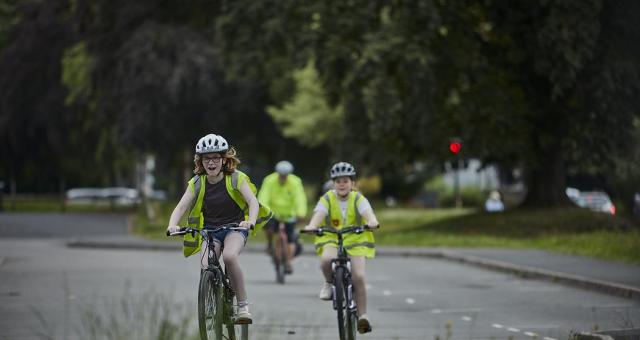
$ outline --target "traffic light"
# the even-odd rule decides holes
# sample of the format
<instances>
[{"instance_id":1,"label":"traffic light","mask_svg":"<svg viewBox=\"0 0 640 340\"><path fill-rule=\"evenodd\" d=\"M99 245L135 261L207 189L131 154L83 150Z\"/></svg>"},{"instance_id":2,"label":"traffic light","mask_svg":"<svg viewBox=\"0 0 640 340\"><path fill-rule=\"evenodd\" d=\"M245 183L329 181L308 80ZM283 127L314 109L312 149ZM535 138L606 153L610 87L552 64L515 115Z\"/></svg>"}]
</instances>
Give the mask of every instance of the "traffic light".
<instances>
[{"instance_id":1,"label":"traffic light","mask_svg":"<svg viewBox=\"0 0 640 340\"><path fill-rule=\"evenodd\" d=\"M458 140L451 140L449 144L449 149L453 154L458 155L461 150L462 145L460 141Z\"/></svg>"}]
</instances>

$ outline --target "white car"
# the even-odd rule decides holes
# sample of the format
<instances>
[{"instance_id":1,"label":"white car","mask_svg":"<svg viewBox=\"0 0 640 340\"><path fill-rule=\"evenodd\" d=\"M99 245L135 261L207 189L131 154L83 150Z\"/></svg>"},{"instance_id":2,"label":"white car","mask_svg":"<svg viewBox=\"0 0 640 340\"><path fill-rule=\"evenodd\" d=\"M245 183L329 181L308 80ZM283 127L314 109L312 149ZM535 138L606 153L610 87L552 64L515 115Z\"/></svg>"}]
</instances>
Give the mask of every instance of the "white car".
<instances>
[{"instance_id":1,"label":"white car","mask_svg":"<svg viewBox=\"0 0 640 340\"><path fill-rule=\"evenodd\" d=\"M565 191L570 200L580 207L589 209L593 211L608 213L614 215L616 214L616 209L609 196L606 192L600 191L580 191L574 188L567 188Z\"/></svg>"}]
</instances>

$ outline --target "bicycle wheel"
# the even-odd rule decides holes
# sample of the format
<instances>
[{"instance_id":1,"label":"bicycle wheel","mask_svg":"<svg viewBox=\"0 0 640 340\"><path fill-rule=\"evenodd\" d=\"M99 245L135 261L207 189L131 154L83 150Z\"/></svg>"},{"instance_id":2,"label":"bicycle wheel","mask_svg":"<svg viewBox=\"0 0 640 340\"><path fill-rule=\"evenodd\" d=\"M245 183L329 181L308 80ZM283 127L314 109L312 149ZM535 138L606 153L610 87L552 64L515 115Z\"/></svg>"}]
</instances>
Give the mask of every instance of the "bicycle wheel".
<instances>
[{"instance_id":1,"label":"bicycle wheel","mask_svg":"<svg viewBox=\"0 0 640 340\"><path fill-rule=\"evenodd\" d=\"M222 293L221 286L216 284L216 276L213 271L204 270L201 275L198 294L198 317L200 338L203 340L222 340Z\"/></svg>"},{"instance_id":2,"label":"bicycle wheel","mask_svg":"<svg viewBox=\"0 0 640 340\"><path fill-rule=\"evenodd\" d=\"M337 266L334 272L334 278L333 282L335 290L334 295L334 306L337 312L337 316L339 336L339 340L347 340L348 307L346 304L346 294L344 283L344 267Z\"/></svg>"},{"instance_id":3,"label":"bicycle wheel","mask_svg":"<svg viewBox=\"0 0 640 340\"><path fill-rule=\"evenodd\" d=\"M228 324L226 327L226 336L225 340L227 339L232 340L248 340L248 324Z\"/></svg>"},{"instance_id":4,"label":"bicycle wheel","mask_svg":"<svg viewBox=\"0 0 640 340\"><path fill-rule=\"evenodd\" d=\"M348 292L347 296L349 297L346 302L348 306L346 314L347 314L347 340L355 340L357 332L357 325L358 319L356 306L354 301L352 301L353 297L353 291L351 287ZM346 286L349 287L349 285Z\"/></svg>"},{"instance_id":5,"label":"bicycle wheel","mask_svg":"<svg viewBox=\"0 0 640 340\"><path fill-rule=\"evenodd\" d=\"M278 283L283 284L285 283L286 269L286 258L287 246L288 246L285 238L282 235L279 237L280 251L278 262L279 264L277 270L277 277Z\"/></svg>"}]
</instances>

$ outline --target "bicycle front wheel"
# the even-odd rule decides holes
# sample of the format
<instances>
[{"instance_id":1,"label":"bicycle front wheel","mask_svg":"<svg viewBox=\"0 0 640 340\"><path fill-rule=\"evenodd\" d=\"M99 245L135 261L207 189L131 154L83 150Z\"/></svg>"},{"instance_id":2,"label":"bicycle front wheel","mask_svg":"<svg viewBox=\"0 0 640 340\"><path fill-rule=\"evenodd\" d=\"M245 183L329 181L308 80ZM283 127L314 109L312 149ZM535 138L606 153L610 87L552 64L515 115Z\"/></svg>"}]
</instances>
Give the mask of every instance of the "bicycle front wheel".
<instances>
[{"instance_id":1,"label":"bicycle front wheel","mask_svg":"<svg viewBox=\"0 0 640 340\"><path fill-rule=\"evenodd\" d=\"M277 282L281 284L285 284L286 268L286 264L287 242L285 238L281 234L278 241L279 247L279 251L276 268L277 274Z\"/></svg>"},{"instance_id":2,"label":"bicycle front wheel","mask_svg":"<svg viewBox=\"0 0 640 340\"><path fill-rule=\"evenodd\" d=\"M199 331L201 340L222 340L223 313L222 286L217 283L216 275L211 271L206 270L201 274L198 297L198 311Z\"/></svg>"},{"instance_id":3,"label":"bicycle front wheel","mask_svg":"<svg viewBox=\"0 0 640 340\"><path fill-rule=\"evenodd\" d=\"M334 292L334 307L337 312L337 316L339 336L339 340L347 340L348 307L346 303L346 292L344 282L344 268L337 266L334 273L334 278L333 282L335 291Z\"/></svg>"}]
</instances>

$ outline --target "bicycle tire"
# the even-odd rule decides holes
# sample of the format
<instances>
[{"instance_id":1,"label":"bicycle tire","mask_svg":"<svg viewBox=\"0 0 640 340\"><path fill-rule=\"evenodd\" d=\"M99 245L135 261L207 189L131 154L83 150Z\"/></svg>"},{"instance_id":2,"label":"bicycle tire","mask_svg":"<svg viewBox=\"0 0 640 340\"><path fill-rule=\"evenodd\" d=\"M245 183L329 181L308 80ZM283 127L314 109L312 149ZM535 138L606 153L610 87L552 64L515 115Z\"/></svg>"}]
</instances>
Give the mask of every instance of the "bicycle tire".
<instances>
[{"instance_id":1,"label":"bicycle tire","mask_svg":"<svg viewBox=\"0 0 640 340\"><path fill-rule=\"evenodd\" d=\"M236 325L230 324L232 325L227 325L227 330L226 328L227 336L225 339L234 340L248 340L248 324L234 324Z\"/></svg>"},{"instance_id":2,"label":"bicycle tire","mask_svg":"<svg viewBox=\"0 0 640 340\"><path fill-rule=\"evenodd\" d=\"M348 307L345 300L346 294L344 283L344 268L339 266L335 268L334 274L334 278L333 282L335 291L334 292L334 299L335 307L337 314L339 337L340 340L347 340L347 325Z\"/></svg>"},{"instance_id":3,"label":"bicycle tire","mask_svg":"<svg viewBox=\"0 0 640 340\"><path fill-rule=\"evenodd\" d=\"M199 331L201 340L222 340L222 293L221 286L217 284L216 276L214 272L206 270L201 273L198 294L198 315Z\"/></svg>"},{"instance_id":4,"label":"bicycle tire","mask_svg":"<svg viewBox=\"0 0 640 340\"><path fill-rule=\"evenodd\" d=\"M354 297L353 287L351 285L351 289L347 293L347 298L346 305L349 306L346 310L347 318L346 323L347 321L347 340L356 340L358 318L355 303L352 304ZM349 284L346 283L345 286L349 288Z\"/></svg>"},{"instance_id":5,"label":"bicycle tire","mask_svg":"<svg viewBox=\"0 0 640 340\"><path fill-rule=\"evenodd\" d=\"M279 284L284 284L284 277L286 276L285 269L286 269L287 257L286 248L287 244L280 234L278 234L278 243L280 250L280 255L274 248L274 261L276 269L276 282L281 283Z\"/></svg>"}]
</instances>

